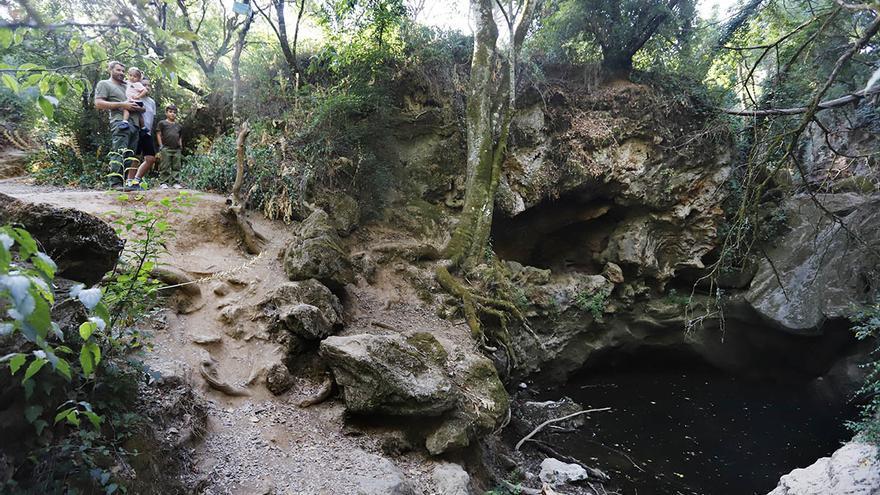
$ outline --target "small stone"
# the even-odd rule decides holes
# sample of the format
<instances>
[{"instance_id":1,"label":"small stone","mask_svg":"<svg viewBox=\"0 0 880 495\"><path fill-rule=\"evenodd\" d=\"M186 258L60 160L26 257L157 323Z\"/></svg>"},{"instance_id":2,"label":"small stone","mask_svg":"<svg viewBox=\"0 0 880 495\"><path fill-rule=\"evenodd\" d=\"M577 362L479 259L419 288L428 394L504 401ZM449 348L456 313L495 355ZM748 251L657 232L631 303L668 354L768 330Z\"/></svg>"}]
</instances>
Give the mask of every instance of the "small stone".
<instances>
[{"instance_id":1,"label":"small stone","mask_svg":"<svg viewBox=\"0 0 880 495\"><path fill-rule=\"evenodd\" d=\"M222 282L217 282L212 289L213 293L218 296L222 297L228 294L230 290L229 286Z\"/></svg>"},{"instance_id":2,"label":"small stone","mask_svg":"<svg viewBox=\"0 0 880 495\"><path fill-rule=\"evenodd\" d=\"M469 495L469 491L470 478L468 474L462 467L457 464L449 463L442 463L435 466L432 476L438 495Z\"/></svg>"},{"instance_id":3,"label":"small stone","mask_svg":"<svg viewBox=\"0 0 880 495\"><path fill-rule=\"evenodd\" d=\"M222 341L222 339L220 336L202 335L197 335L193 337L192 341L197 344L204 345L218 343Z\"/></svg>"},{"instance_id":4,"label":"small stone","mask_svg":"<svg viewBox=\"0 0 880 495\"><path fill-rule=\"evenodd\" d=\"M520 389L527 389L528 387L528 385L526 383L522 382L520 382L518 386L519 386Z\"/></svg>"},{"instance_id":5,"label":"small stone","mask_svg":"<svg viewBox=\"0 0 880 495\"><path fill-rule=\"evenodd\" d=\"M250 422L254 423L258 423L260 421L258 417L254 416L253 415L250 419Z\"/></svg>"}]
</instances>

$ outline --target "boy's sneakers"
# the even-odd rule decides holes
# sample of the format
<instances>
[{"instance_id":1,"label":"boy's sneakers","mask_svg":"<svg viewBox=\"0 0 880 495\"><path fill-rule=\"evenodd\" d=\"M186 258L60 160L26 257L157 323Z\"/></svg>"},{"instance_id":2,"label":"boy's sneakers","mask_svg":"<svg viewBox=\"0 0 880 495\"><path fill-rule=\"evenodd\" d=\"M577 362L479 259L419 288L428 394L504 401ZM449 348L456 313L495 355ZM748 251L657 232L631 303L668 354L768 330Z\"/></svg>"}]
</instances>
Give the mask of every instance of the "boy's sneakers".
<instances>
[{"instance_id":1,"label":"boy's sneakers","mask_svg":"<svg viewBox=\"0 0 880 495\"><path fill-rule=\"evenodd\" d=\"M174 189L181 189L184 187L181 184L177 183L176 182L173 186Z\"/></svg>"},{"instance_id":2,"label":"boy's sneakers","mask_svg":"<svg viewBox=\"0 0 880 495\"><path fill-rule=\"evenodd\" d=\"M129 122L124 120L122 121L120 121L120 122L117 126L118 129L128 129L130 126Z\"/></svg>"},{"instance_id":3,"label":"boy's sneakers","mask_svg":"<svg viewBox=\"0 0 880 495\"><path fill-rule=\"evenodd\" d=\"M167 189L170 187L166 184L164 183L160 185L160 189Z\"/></svg>"}]
</instances>

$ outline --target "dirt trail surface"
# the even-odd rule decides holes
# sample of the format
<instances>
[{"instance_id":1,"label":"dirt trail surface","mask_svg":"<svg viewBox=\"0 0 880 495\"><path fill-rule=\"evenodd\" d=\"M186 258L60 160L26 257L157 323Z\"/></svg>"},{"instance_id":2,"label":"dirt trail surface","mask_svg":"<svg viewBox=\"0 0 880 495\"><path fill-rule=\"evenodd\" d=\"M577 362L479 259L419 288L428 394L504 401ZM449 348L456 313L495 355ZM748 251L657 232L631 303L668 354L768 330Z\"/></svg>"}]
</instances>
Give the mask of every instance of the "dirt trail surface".
<instances>
[{"instance_id":1,"label":"dirt trail surface","mask_svg":"<svg viewBox=\"0 0 880 495\"><path fill-rule=\"evenodd\" d=\"M254 309L270 290L287 280L278 256L294 232L292 227L253 215L254 227L270 239L259 258L244 254L231 227L222 217L225 197L199 192L194 206L170 219L176 235L167 245L166 266L199 280L200 294L170 297L168 307L144 319L143 328L152 334L153 350L146 355L146 365L165 376L180 376L189 381L208 402L209 416L207 437L194 445L191 453L197 467L190 478L198 493L215 494L436 494L429 480L435 462L417 451L391 457L384 456L390 433L373 427L369 432L346 423L343 404L338 398L304 409L297 405L320 389L323 376L314 364L314 355L303 358L302 370L293 369L294 386L282 396L273 396L264 385L265 368L282 361L285 352L268 337L265 326ZM362 280L346 287L343 299L346 323L344 333L388 333L388 329L429 330L446 343L467 345L466 330L439 318L417 303L415 294L393 267L379 269L371 285ZM177 195L177 190L157 190L129 196L123 201L118 192L67 189L33 185L21 179L0 180L0 191L23 200L80 209L105 219L119 218L131 209L145 207L146 202ZM250 395L237 397L210 389L200 375L200 366L208 361L220 380ZM376 242L376 235L364 233L355 242Z\"/></svg>"}]
</instances>

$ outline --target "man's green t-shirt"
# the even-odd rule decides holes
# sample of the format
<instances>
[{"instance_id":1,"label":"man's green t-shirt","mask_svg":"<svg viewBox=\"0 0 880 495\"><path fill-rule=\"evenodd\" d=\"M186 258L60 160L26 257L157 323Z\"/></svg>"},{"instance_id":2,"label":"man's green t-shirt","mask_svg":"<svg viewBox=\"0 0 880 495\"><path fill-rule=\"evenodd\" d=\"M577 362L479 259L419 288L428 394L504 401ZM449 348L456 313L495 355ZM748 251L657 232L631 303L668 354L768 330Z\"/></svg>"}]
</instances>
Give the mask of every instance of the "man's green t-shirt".
<instances>
[{"instance_id":1,"label":"man's green t-shirt","mask_svg":"<svg viewBox=\"0 0 880 495\"><path fill-rule=\"evenodd\" d=\"M181 149L181 125L177 122L171 122L167 120L161 120L157 126L157 134L161 135L161 140L164 147L171 149Z\"/></svg>"},{"instance_id":2,"label":"man's green t-shirt","mask_svg":"<svg viewBox=\"0 0 880 495\"><path fill-rule=\"evenodd\" d=\"M109 102L115 103L128 101L125 92L125 86L117 84L113 80L100 80L95 87L95 98L102 98ZM119 109L109 110L109 122L121 121L123 117L123 110ZM136 119L137 113L131 112L129 116L129 123L134 126L138 126L138 120Z\"/></svg>"}]
</instances>

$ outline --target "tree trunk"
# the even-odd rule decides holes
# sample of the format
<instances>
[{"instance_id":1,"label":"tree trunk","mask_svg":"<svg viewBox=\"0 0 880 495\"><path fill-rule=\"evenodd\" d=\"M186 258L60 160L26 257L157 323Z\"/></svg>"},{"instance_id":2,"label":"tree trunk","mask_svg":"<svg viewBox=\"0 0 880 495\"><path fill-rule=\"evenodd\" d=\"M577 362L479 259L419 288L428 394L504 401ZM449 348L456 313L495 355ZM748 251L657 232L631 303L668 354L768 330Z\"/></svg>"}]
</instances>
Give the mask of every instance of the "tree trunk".
<instances>
[{"instance_id":1,"label":"tree trunk","mask_svg":"<svg viewBox=\"0 0 880 495\"><path fill-rule=\"evenodd\" d=\"M512 45L508 51L506 65L499 60L501 56L496 46L498 31L493 15L493 0L472 0L472 8L477 14L472 63L466 110L467 128L467 153L466 190L463 210L446 252L453 264L467 269L485 259L494 211L494 201L499 181L513 109L512 102L516 96L512 92L515 80L515 56L521 45L535 9L535 2L525 0L513 28ZM496 73L500 73L500 81L496 80Z\"/></svg>"}]
</instances>

